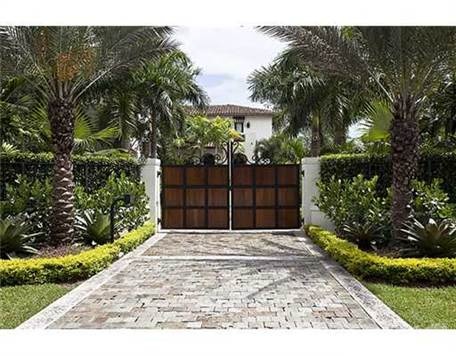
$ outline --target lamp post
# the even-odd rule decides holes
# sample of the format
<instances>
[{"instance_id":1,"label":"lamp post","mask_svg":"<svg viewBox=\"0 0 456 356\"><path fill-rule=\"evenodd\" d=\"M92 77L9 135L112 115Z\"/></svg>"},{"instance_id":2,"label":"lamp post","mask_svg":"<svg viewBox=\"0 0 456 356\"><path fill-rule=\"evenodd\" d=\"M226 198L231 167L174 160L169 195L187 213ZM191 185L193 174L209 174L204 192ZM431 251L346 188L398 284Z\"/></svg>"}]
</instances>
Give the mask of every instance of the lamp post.
<instances>
[{"instance_id":1,"label":"lamp post","mask_svg":"<svg viewBox=\"0 0 456 356\"><path fill-rule=\"evenodd\" d=\"M119 196L115 198L114 199L110 207L110 234L111 242L115 241L114 240L114 236L115 232L114 225L115 213L116 203L120 201L123 201L127 206L133 203L134 199L134 195L130 194L124 194L126 195Z\"/></svg>"}]
</instances>

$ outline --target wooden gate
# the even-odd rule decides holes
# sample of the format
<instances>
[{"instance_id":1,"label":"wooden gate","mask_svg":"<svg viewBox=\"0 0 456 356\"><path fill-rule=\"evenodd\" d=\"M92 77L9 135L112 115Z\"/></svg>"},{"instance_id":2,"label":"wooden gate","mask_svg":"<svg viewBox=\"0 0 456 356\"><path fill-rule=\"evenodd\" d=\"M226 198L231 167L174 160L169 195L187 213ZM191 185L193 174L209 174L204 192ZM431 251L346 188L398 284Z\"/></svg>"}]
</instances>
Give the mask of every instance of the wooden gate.
<instances>
[{"instance_id":1,"label":"wooden gate","mask_svg":"<svg viewBox=\"0 0 456 356\"><path fill-rule=\"evenodd\" d=\"M299 165L233 165L232 176L232 229L287 229L300 227L300 193L299 189L300 169Z\"/></svg>"},{"instance_id":2,"label":"wooden gate","mask_svg":"<svg viewBox=\"0 0 456 356\"><path fill-rule=\"evenodd\" d=\"M231 228L235 230L248 229L288 229L300 227L300 192L299 188L300 174L300 165L233 165L204 166L166 165L162 167L162 227L168 229L229 229L231 216Z\"/></svg>"},{"instance_id":3,"label":"wooden gate","mask_svg":"<svg viewBox=\"0 0 456 356\"><path fill-rule=\"evenodd\" d=\"M193 166L171 165L162 167L162 225L164 228L203 229L229 229L229 170L227 165L223 166Z\"/></svg>"}]
</instances>

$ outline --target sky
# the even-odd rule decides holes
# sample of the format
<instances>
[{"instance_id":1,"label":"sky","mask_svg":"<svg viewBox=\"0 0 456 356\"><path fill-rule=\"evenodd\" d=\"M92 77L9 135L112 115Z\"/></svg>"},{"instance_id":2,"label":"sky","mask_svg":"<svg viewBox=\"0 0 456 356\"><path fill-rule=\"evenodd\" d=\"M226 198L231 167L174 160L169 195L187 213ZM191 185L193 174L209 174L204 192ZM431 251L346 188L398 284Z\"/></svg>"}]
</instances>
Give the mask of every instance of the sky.
<instances>
[{"instance_id":1,"label":"sky","mask_svg":"<svg viewBox=\"0 0 456 356\"><path fill-rule=\"evenodd\" d=\"M252 27L246 26L216 28L212 27L178 27L175 33L177 41L181 43L181 48L192 60L197 67L201 68L202 72L198 79L199 84L205 89L210 98L210 104L234 104L259 107L264 106L259 103L254 103L249 100L249 94L246 79L256 69L269 64L285 47L285 44L258 31Z\"/></svg>"}]
</instances>

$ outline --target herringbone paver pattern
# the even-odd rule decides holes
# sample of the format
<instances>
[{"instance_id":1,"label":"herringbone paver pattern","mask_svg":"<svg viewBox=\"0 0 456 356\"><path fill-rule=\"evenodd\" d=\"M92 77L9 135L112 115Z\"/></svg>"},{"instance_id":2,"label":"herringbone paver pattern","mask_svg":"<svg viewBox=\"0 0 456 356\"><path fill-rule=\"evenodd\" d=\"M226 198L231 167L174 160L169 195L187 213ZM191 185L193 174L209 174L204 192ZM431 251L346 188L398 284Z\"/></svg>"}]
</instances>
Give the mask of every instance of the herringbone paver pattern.
<instances>
[{"instance_id":1,"label":"herringbone paver pattern","mask_svg":"<svg viewBox=\"0 0 456 356\"><path fill-rule=\"evenodd\" d=\"M50 328L355 328L377 328L378 326L352 297L310 252L299 237L282 234L246 234L243 239L241 234L199 235L169 234L146 252L145 256L136 258L128 266L73 307L62 317L50 325ZM234 256L249 256L243 259ZM190 257L205 255L209 257Z\"/></svg>"}]
</instances>

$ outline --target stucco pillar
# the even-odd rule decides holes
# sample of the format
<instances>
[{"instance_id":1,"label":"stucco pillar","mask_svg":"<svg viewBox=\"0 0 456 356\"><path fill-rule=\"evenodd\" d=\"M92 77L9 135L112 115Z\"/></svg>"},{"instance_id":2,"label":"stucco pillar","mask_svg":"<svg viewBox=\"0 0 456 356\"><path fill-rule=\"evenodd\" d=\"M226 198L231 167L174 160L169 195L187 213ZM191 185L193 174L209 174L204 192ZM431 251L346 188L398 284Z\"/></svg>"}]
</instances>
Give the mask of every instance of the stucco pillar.
<instances>
[{"instance_id":1,"label":"stucco pillar","mask_svg":"<svg viewBox=\"0 0 456 356\"><path fill-rule=\"evenodd\" d=\"M161 214L160 191L161 187L160 183L161 181L160 177L161 171L161 160L153 158L148 158L142 168L141 173L141 179L143 183L144 181L146 194L149 199L149 215L152 222L156 224L158 230L160 227L159 222L161 218Z\"/></svg>"},{"instance_id":2,"label":"stucco pillar","mask_svg":"<svg viewBox=\"0 0 456 356\"><path fill-rule=\"evenodd\" d=\"M320 178L320 157L308 157L302 159L302 170L303 174L302 179L302 212L304 220L304 224L314 224L333 231L334 227L333 223L327 218L325 214L321 212L317 206L313 203L313 199L318 196L319 192L317 184Z\"/></svg>"}]
</instances>

